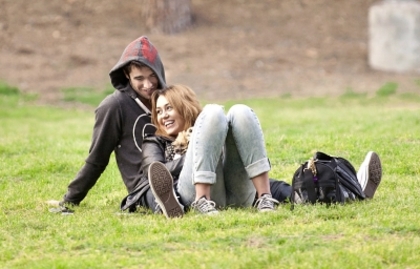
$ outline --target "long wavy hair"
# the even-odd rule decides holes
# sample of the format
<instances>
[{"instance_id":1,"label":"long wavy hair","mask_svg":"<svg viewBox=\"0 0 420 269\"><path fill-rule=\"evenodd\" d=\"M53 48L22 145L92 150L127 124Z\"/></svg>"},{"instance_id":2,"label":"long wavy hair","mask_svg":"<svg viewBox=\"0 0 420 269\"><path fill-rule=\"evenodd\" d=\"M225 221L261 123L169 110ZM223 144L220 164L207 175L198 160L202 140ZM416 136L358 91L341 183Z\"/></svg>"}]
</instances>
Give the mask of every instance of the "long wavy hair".
<instances>
[{"instance_id":1,"label":"long wavy hair","mask_svg":"<svg viewBox=\"0 0 420 269\"><path fill-rule=\"evenodd\" d=\"M152 105L152 123L156 126L157 130L155 134L159 136L170 137L159 123L157 119L156 104L157 100L160 96L164 96L167 100L172 106L185 120L185 124L182 130L186 130L190 127L194 126L196 120L198 116L202 110L202 108L197 98L195 93L192 89L184 85L179 84L175 85L170 85L165 88L160 90L156 90L152 95L151 99Z\"/></svg>"}]
</instances>

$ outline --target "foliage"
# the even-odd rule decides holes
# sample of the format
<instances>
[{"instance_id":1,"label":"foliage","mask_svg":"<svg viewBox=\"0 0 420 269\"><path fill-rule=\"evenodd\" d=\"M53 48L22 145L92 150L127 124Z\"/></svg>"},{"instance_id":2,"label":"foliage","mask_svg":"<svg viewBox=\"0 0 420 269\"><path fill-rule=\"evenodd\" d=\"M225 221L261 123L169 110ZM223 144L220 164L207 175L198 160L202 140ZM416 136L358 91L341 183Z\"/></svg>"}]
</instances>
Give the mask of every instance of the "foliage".
<instances>
[{"instance_id":1,"label":"foliage","mask_svg":"<svg viewBox=\"0 0 420 269\"><path fill-rule=\"evenodd\" d=\"M384 97L392 95L396 93L397 92L398 84L394 82L390 82L386 83L376 91L377 96L381 96Z\"/></svg>"},{"instance_id":2,"label":"foliage","mask_svg":"<svg viewBox=\"0 0 420 269\"><path fill-rule=\"evenodd\" d=\"M118 211L120 200L127 194L113 157L102 177L73 215L62 215L50 213L44 201L51 199L60 199L87 156L93 120L93 111L45 107L26 104L14 96L3 95L0 110L0 202L0 268L419 268L417 255L420 244L419 206L420 172L418 157L420 150L420 99L395 94L386 98L349 94L337 98L289 98L242 100L251 106L260 118L272 166L271 176L289 182L295 169L317 150L349 159L358 168L368 150L378 151L383 163L383 180L373 200L326 208L322 205L296 207L292 213L289 204L281 205L275 214L259 214L251 209L227 210L215 217L204 217L189 213L182 219L167 220L161 215L154 215L147 211L133 214L122 214ZM225 102L226 109L237 102Z\"/></svg>"},{"instance_id":3,"label":"foliage","mask_svg":"<svg viewBox=\"0 0 420 269\"><path fill-rule=\"evenodd\" d=\"M4 82L1 82L0 80L0 95L18 95L19 93L19 89L17 87L11 86Z\"/></svg>"}]
</instances>

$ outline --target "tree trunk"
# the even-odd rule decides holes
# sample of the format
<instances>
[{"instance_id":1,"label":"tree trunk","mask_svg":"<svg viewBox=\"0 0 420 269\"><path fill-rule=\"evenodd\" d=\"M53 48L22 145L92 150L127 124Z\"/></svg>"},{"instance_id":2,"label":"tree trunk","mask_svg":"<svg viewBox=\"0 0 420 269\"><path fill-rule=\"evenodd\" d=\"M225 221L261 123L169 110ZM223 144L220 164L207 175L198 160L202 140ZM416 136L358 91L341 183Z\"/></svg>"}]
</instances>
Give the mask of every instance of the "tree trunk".
<instances>
[{"instance_id":1,"label":"tree trunk","mask_svg":"<svg viewBox=\"0 0 420 269\"><path fill-rule=\"evenodd\" d=\"M190 4L190 0L144 0L144 4L142 8L142 13L145 20L146 26L151 32L158 32L168 34L174 34L182 31L189 27L192 23L191 9Z\"/></svg>"}]
</instances>

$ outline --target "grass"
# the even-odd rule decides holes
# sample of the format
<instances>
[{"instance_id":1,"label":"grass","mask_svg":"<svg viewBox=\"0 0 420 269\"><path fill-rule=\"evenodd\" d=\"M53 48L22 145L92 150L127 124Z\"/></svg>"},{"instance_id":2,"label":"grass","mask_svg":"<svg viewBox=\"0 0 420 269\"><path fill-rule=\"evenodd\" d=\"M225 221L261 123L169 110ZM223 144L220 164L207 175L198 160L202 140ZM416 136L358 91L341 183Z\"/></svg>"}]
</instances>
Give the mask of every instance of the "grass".
<instances>
[{"instance_id":1,"label":"grass","mask_svg":"<svg viewBox=\"0 0 420 269\"><path fill-rule=\"evenodd\" d=\"M0 93L0 268L420 268L417 251L420 247L419 200L420 189L418 153L420 149L420 97L415 94L385 94L378 94L373 97L349 91L339 98L309 98L299 99L288 96L275 99L245 100L241 102L253 107L261 121L272 166L271 176L289 182L294 171L317 150L349 159L358 168L368 150L378 151L383 163L383 180L373 200L360 202L327 208L321 205L311 206L297 206L292 213L288 204L281 205L275 214L258 214L250 209L224 211L217 217L203 217L189 213L183 219L167 220L162 216L145 212L133 214L119 214L119 203L126 193L113 157L109 166L73 216L66 216L49 213L45 200L60 199L85 159L90 143L94 107L90 110L56 108L36 105L10 86L3 86ZM225 102L227 108L236 102Z\"/></svg>"},{"instance_id":2,"label":"grass","mask_svg":"<svg viewBox=\"0 0 420 269\"><path fill-rule=\"evenodd\" d=\"M114 90L110 84L106 89L102 91L98 91L93 88L83 87L72 87L60 89L63 94L65 96L63 97L63 101L70 102L78 102L94 106L97 106L102 99L106 96L114 91Z\"/></svg>"}]
</instances>

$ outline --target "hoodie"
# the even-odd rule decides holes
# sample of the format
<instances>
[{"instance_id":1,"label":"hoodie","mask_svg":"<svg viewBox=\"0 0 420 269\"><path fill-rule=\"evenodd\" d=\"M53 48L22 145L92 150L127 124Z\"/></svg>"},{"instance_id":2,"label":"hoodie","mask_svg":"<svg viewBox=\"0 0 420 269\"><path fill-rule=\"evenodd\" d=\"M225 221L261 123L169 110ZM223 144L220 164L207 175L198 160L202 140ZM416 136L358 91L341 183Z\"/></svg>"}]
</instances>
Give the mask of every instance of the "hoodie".
<instances>
[{"instance_id":1,"label":"hoodie","mask_svg":"<svg viewBox=\"0 0 420 269\"><path fill-rule=\"evenodd\" d=\"M159 83L159 88L166 88L164 68L161 60L157 50L148 39L148 37L142 36L129 44L125 49L120 59L115 66L111 69L110 74L111 82L114 87L119 90L125 88L128 82L128 80L124 74L123 67L132 61L137 61L147 65L150 69L151 68L158 77Z\"/></svg>"},{"instance_id":2,"label":"hoodie","mask_svg":"<svg viewBox=\"0 0 420 269\"><path fill-rule=\"evenodd\" d=\"M95 122L93 130L92 140L88 155L83 166L68 187L68 192L64 195L63 202L78 205L86 196L89 191L96 183L107 166L112 153L115 153L116 162L128 193L132 192L140 182L141 178L140 174L141 170L142 151L141 147L146 133L154 133L155 128L151 123L150 115L146 110L125 76L123 68L132 61L137 61L146 65L154 71L158 78L160 88L166 87L164 68L162 62L156 49L146 36L142 36L129 44L125 49L119 61L111 70L109 74L112 84L116 89L113 94L107 96L95 110Z\"/></svg>"}]
</instances>

